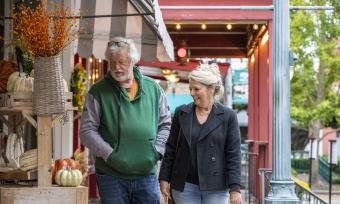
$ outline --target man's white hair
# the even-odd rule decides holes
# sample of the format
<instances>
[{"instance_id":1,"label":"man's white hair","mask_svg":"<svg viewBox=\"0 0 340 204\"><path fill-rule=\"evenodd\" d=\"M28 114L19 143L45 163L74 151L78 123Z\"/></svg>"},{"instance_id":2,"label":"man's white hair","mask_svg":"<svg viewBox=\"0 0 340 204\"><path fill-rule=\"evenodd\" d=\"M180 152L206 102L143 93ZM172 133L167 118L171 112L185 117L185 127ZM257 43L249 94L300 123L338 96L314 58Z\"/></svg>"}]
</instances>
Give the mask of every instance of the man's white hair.
<instances>
[{"instance_id":1,"label":"man's white hair","mask_svg":"<svg viewBox=\"0 0 340 204\"><path fill-rule=\"evenodd\" d=\"M196 81L205 85L210 86L210 85L215 87L215 91L214 95L217 96L222 96L224 91L223 85L219 68L217 64L215 63L210 64L206 63L201 63L203 64L198 65L195 70L191 71L188 77L190 79L192 79Z\"/></svg>"},{"instance_id":2,"label":"man's white hair","mask_svg":"<svg viewBox=\"0 0 340 204\"><path fill-rule=\"evenodd\" d=\"M128 56L132 63L135 64L140 60L140 55L138 52L134 42L130 39L122 37L118 36L120 37L117 37L111 38L109 42L108 43L107 48L105 54L106 60L110 61L110 56L114 53L124 48L128 48Z\"/></svg>"}]
</instances>

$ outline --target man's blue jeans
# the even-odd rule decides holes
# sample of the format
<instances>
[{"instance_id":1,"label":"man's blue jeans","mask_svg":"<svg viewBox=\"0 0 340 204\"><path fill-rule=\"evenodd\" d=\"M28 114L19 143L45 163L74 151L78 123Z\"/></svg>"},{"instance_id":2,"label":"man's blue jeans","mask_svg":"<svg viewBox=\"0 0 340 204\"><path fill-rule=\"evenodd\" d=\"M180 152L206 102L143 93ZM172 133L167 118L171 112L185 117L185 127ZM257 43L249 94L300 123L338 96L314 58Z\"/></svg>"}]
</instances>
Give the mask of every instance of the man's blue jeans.
<instances>
[{"instance_id":1,"label":"man's blue jeans","mask_svg":"<svg viewBox=\"0 0 340 204\"><path fill-rule=\"evenodd\" d=\"M127 179L119 178L112 176L104 174L97 173L96 176L100 195L102 204L160 204L160 194L158 182L156 175L149 175L145 176L135 179Z\"/></svg>"},{"instance_id":2,"label":"man's blue jeans","mask_svg":"<svg viewBox=\"0 0 340 204\"><path fill-rule=\"evenodd\" d=\"M176 204L228 204L229 200L228 190L216 191L200 191L198 185L191 184L186 182L185 184L184 191L182 192L172 189L172 195L174 200Z\"/></svg>"}]
</instances>

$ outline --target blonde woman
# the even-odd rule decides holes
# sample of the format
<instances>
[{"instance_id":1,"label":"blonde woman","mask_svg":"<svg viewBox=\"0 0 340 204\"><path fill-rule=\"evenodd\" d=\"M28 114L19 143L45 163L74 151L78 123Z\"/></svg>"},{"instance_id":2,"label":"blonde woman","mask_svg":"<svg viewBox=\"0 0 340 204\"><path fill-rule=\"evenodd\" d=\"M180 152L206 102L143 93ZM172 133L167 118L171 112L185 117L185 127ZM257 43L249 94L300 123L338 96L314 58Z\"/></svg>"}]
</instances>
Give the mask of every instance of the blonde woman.
<instances>
[{"instance_id":1,"label":"blonde woman","mask_svg":"<svg viewBox=\"0 0 340 204\"><path fill-rule=\"evenodd\" d=\"M223 91L223 87L220 74L219 69L217 64L201 64L189 74L189 83L190 93L193 98L194 102L187 105L183 105L177 108L174 115L169 137L166 144L166 151L162 163L159 176L161 193L167 199L174 199L175 204L227 204L230 196L230 200L232 204L242 204L240 190L241 160L240 145L240 136L238 123L236 114L230 109L215 101L216 96L221 95ZM170 193L170 184L171 186L171 196Z\"/></svg>"}]
</instances>

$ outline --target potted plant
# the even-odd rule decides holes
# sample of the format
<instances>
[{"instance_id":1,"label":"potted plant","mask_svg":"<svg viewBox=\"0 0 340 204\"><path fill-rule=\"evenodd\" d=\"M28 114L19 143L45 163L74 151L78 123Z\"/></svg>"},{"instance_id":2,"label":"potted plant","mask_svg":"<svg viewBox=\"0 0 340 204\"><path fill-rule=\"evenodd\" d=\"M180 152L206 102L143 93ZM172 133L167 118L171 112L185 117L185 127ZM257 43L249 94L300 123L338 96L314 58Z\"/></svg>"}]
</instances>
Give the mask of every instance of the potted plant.
<instances>
[{"instance_id":1,"label":"potted plant","mask_svg":"<svg viewBox=\"0 0 340 204\"><path fill-rule=\"evenodd\" d=\"M69 9L63 8L61 4L53 4L49 9L40 3L34 7L29 3L21 3L16 5L11 14L13 21L13 28L12 33L14 37L13 43L21 49L30 53L34 56L34 76L33 111L39 116L64 113L66 106L65 92L63 84L63 80L61 62L61 54L63 50L67 46L78 37L79 29L75 16Z\"/></svg>"}]
</instances>

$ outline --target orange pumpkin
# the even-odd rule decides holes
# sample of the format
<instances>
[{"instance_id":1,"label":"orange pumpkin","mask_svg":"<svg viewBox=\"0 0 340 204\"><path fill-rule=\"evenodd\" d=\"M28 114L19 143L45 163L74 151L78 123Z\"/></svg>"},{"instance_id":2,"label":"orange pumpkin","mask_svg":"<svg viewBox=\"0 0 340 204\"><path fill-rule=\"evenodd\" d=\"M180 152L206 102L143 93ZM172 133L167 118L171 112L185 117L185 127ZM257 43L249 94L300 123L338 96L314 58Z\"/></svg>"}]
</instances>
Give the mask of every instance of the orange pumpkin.
<instances>
[{"instance_id":1,"label":"orange pumpkin","mask_svg":"<svg viewBox=\"0 0 340 204\"><path fill-rule=\"evenodd\" d=\"M1 60L0 61L0 93L2 93L6 92L7 88L7 82L9 77L13 72L17 71L17 65L14 63L9 61Z\"/></svg>"},{"instance_id":2,"label":"orange pumpkin","mask_svg":"<svg viewBox=\"0 0 340 204\"><path fill-rule=\"evenodd\" d=\"M59 159L55 161L51 168L52 178L52 182L55 183L55 180L56 172L67 167L71 169L78 169L78 166L75 160L68 158L64 158L66 159Z\"/></svg>"},{"instance_id":3,"label":"orange pumpkin","mask_svg":"<svg viewBox=\"0 0 340 204\"><path fill-rule=\"evenodd\" d=\"M67 166L71 168L72 169L78 169L78 166L75 160L74 159L66 158L67 159L63 159L67 162Z\"/></svg>"},{"instance_id":4,"label":"orange pumpkin","mask_svg":"<svg viewBox=\"0 0 340 204\"><path fill-rule=\"evenodd\" d=\"M68 162L63 159L57 159L55 162L55 167L56 171L57 171L67 166L68 164L66 163Z\"/></svg>"},{"instance_id":5,"label":"orange pumpkin","mask_svg":"<svg viewBox=\"0 0 340 204\"><path fill-rule=\"evenodd\" d=\"M51 166L52 181L53 185L55 182L55 178L56 172L55 163L52 163Z\"/></svg>"}]
</instances>

